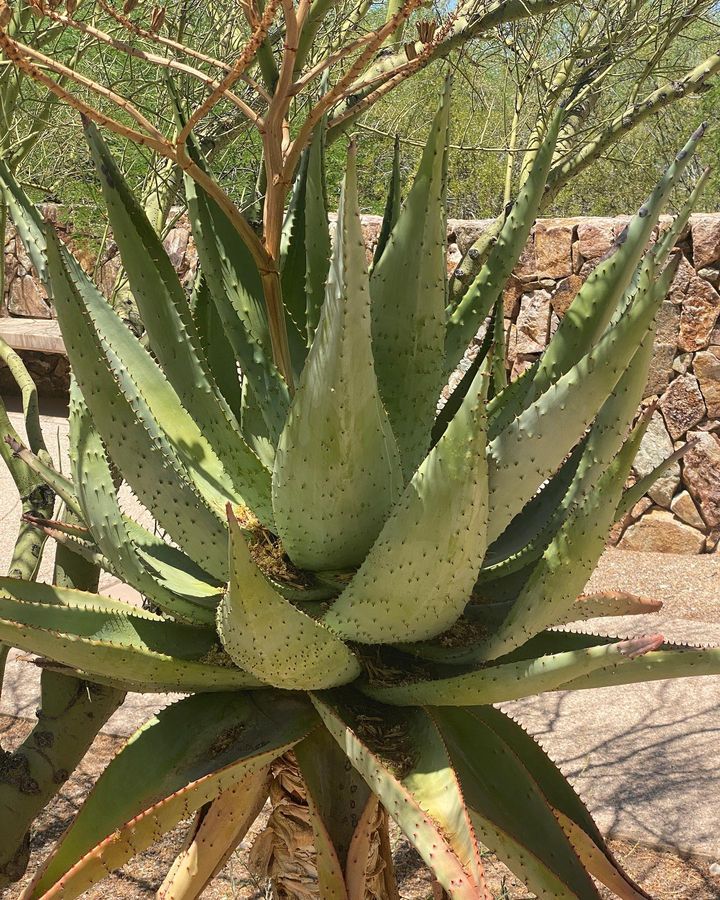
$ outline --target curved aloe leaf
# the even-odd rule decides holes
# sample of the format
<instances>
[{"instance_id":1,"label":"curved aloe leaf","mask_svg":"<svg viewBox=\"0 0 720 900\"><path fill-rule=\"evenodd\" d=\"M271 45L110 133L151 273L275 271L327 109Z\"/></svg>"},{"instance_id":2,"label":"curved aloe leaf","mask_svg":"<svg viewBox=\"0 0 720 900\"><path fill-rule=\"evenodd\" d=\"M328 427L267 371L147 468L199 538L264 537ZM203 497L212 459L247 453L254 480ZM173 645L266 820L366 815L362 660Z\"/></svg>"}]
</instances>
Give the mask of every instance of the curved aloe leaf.
<instances>
[{"instance_id":1,"label":"curved aloe leaf","mask_svg":"<svg viewBox=\"0 0 720 900\"><path fill-rule=\"evenodd\" d=\"M118 246L126 273L154 354L185 409L198 424L223 461L236 489L253 506L253 496L259 485L268 483L268 474L240 434L239 424L215 382L208 362L202 350L190 307L185 291L160 239L148 220L139 202L135 199L96 127L86 121L85 131L100 181L114 239Z\"/></svg>"},{"instance_id":2,"label":"curved aloe leaf","mask_svg":"<svg viewBox=\"0 0 720 900\"><path fill-rule=\"evenodd\" d=\"M635 615L644 615L658 612L663 606L663 602L655 599L642 597L622 591L605 591L580 595L569 612L554 624L563 624L580 620L604 617Z\"/></svg>"},{"instance_id":3,"label":"curved aloe leaf","mask_svg":"<svg viewBox=\"0 0 720 900\"><path fill-rule=\"evenodd\" d=\"M192 318L198 338L214 380L226 403L238 423L241 419L241 387L236 359L222 322L209 290L207 282L201 271L198 271L194 281L190 304ZM248 444L263 461L263 457L248 437Z\"/></svg>"},{"instance_id":4,"label":"curved aloe leaf","mask_svg":"<svg viewBox=\"0 0 720 900\"><path fill-rule=\"evenodd\" d=\"M271 778L268 767L248 775L227 790L220 793L197 813L186 838L184 848L175 860L156 895L159 900L194 900L202 894L212 880L220 871L259 815L268 797Z\"/></svg>"},{"instance_id":5,"label":"curved aloe leaf","mask_svg":"<svg viewBox=\"0 0 720 900\"><path fill-rule=\"evenodd\" d=\"M562 685L562 690L576 690L647 682L659 680L720 674L720 648L711 647L699 649L658 650L617 669L610 667L601 667L597 671L580 675Z\"/></svg>"},{"instance_id":6,"label":"curved aloe leaf","mask_svg":"<svg viewBox=\"0 0 720 900\"><path fill-rule=\"evenodd\" d=\"M409 480L427 451L443 378L442 355L446 298L445 157L449 117L449 91L447 86L441 105L435 117L415 180L370 278L373 350L379 387L399 449L405 478Z\"/></svg>"},{"instance_id":7,"label":"curved aloe leaf","mask_svg":"<svg viewBox=\"0 0 720 900\"><path fill-rule=\"evenodd\" d=\"M293 348L293 360L298 372L302 369L308 348L312 343L323 303L331 253L331 246L325 190L324 155L324 129L320 125L315 131L310 145L303 154L284 225L281 247L281 279L284 304L297 333L297 346Z\"/></svg>"},{"instance_id":8,"label":"curved aloe leaf","mask_svg":"<svg viewBox=\"0 0 720 900\"><path fill-rule=\"evenodd\" d=\"M650 286L646 286L626 313L613 327L607 330L595 347L526 409L518 417L490 442L488 450L489 480L489 499L488 542L494 541L536 492L544 480L556 470L566 455L581 438L621 378L652 326L657 308L662 299Z\"/></svg>"},{"instance_id":9,"label":"curved aloe leaf","mask_svg":"<svg viewBox=\"0 0 720 900\"><path fill-rule=\"evenodd\" d=\"M486 262L448 319L445 340L445 372L449 373L457 366L469 344L501 295L507 281L527 241L539 209L552 159L563 114L563 109L558 109L551 120L543 142L536 154L532 169L507 216Z\"/></svg>"},{"instance_id":10,"label":"curved aloe leaf","mask_svg":"<svg viewBox=\"0 0 720 900\"><path fill-rule=\"evenodd\" d=\"M243 531L229 506L228 508L231 576L228 590L218 608L217 625L224 647L236 663L269 684L293 690L311 690L335 686L353 680L360 673L360 666L351 650L325 627L279 595L253 562Z\"/></svg>"},{"instance_id":11,"label":"curved aloe leaf","mask_svg":"<svg viewBox=\"0 0 720 900\"><path fill-rule=\"evenodd\" d=\"M189 217L202 271L218 313L243 375L249 382L273 444L277 442L286 417L290 399L287 385L273 363L269 333L260 274L250 252L226 214L195 180L186 175L184 181ZM207 168L194 138L190 136L186 147L192 160L203 169Z\"/></svg>"},{"instance_id":12,"label":"curved aloe leaf","mask_svg":"<svg viewBox=\"0 0 720 900\"><path fill-rule=\"evenodd\" d=\"M651 194L617 240L618 248L612 256L593 270L577 294L544 353L525 400L526 404L532 402L591 349L609 324L613 314L631 280L667 200L688 164L705 130L702 126L693 135L668 169Z\"/></svg>"},{"instance_id":13,"label":"curved aloe leaf","mask_svg":"<svg viewBox=\"0 0 720 900\"><path fill-rule=\"evenodd\" d=\"M357 771L348 765L347 757L325 728L318 728L294 748L294 752L307 792L307 799L317 855L318 887L319 896L342 900L350 900L345 874L350 863L349 852L364 809L371 795L367 786Z\"/></svg>"},{"instance_id":14,"label":"curved aloe leaf","mask_svg":"<svg viewBox=\"0 0 720 900\"><path fill-rule=\"evenodd\" d=\"M109 460L83 399L73 381L70 396L70 418L71 466L84 521L90 523L90 531L98 546L116 573L168 613L186 621L209 624L214 623L214 605L203 607L172 593L148 571L131 540L125 525L125 518L120 508Z\"/></svg>"},{"instance_id":15,"label":"curved aloe leaf","mask_svg":"<svg viewBox=\"0 0 720 900\"><path fill-rule=\"evenodd\" d=\"M427 639L447 629L459 618L467 602L486 548L487 504L487 477L485 419L485 395L487 376L481 371L455 417L415 474L357 573L323 619L329 628L345 638L370 643L390 643L398 641Z\"/></svg>"},{"instance_id":16,"label":"curved aloe leaf","mask_svg":"<svg viewBox=\"0 0 720 900\"><path fill-rule=\"evenodd\" d=\"M504 576L526 566L541 555L566 518L569 509L593 489L596 481L615 458L636 413L644 392L653 349L654 325L651 326L641 346L635 353L614 389L597 414L587 436L566 459L560 468L530 501L489 549L479 580L484 581ZM654 266L652 257L647 257L639 286L642 292L659 289L653 284Z\"/></svg>"},{"instance_id":17,"label":"curved aloe leaf","mask_svg":"<svg viewBox=\"0 0 720 900\"><path fill-rule=\"evenodd\" d=\"M491 707L475 707L462 710L438 710L433 713L448 741L449 737L446 723L458 723L463 730L470 728L475 737L463 746L462 733L451 726L460 754L465 750L481 788L485 788L494 801L493 809L498 799L497 784L486 776L489 770L496 774L496 764L485 771L481 762L493 747L508 767L506 777L502 779L503 796L510 795L518 813L508 824L525 833L524 844L538 842L537 819L529 814L525 797L541 807L536 812L547 822L547 834L559 850L556 859L568 861L567 849L557 834L557 824L548 819L542 808L544 802L559 822L583 865L624 900L637 900L648 897L618 866L588 811L565 777L534 739L508 715ZM540 848L542 857L554 868L557 864L544 846ZM464 784L466 800L472 811L473 801L469 787ZM594 855L594 864L588 866L588 851ZM506 811L504 805L498 811L503 818ZM521 858L519 865L521 871L525 864ZM533 889L540 894L537 886Z\"/></svg>"},{"instance_id":18,"label":"curved aloe leaf","mask_svg":"<svg viewBox=\"0 0 720 900\"><path fill-rule=\"evenodd\" d=\"M371 685L362 688L364 692L383 703L395 705L417 705L462 706L500 703L547 691L554 691L589 675L598 669L619 669L664 643L661 635L653 635L623 641L510 662L499 660L497 664L480 668L464 674L387 686Z\"/></svg>"},{"instance_id":19,"label":"curved aloe leaf","mask_svg":"<svg viewBox=\"0 0 720 900\"><path fill-rule=\"evenodd\" d=\"M305 736L317 721L311 707L299 697L267 692L251 699L241 693L199 695L180 700L157 714L129 740L99 778L74 821L25 895L29 898L52 897L74 898L145 848L195 810L224 792L236 790L244 777L260 771Z\"/></svg>"},{"instance_id":20,"label":"curved aloe leaf","mask_svg":"<svg viewBox=\"0 0 720 900\"><path fill-rule=\"evenodd\" d=\"M349 156L346 179L339 207L337 233L323 311L277 451L273 480L273 500L277 530L290 557L298 567L314 570L350 568L359 564L372 544L403 486L396 443L378 393L372 354L367 266L358 210L354 149Z\"/></svg>"},{"instance_id":21,"label":"curved aloe leaf","mask_svg":"<svg viewBox=\"0 0 720 900\"><path fill-rule=\"evenodd\" d=\"M593 571L605 547L607 536L615 518L615 512L634 459L649 421L645 415L607 469L584 496L569 512L558 532L533 570L502 625L488 640L483 651L483 659L493 659L511 651L537 633L561 620L569 612Z\"/></svg>"},{"instance_id":22,"label":"curved aloe leaf","mask_svg":"<svg viewBox=\"0 0 720 900\"><path fill-rule=\"evenodd\" d=\"M492 900L485 885L477 841L466 811L457 777L442 740L431 718L422 710L391 711L382 709L347 691L335 691L312 696L312 700L327 729L389 813L454 900ZM391 742L383 739L383 733L393 735Z\"/></svg>"},{"instance_id":23,"label":"curved aloe leaf","mask_svg":"<svg viewBox=\"0 0 720 900\"><path fill-rule=\"evenodd\" d=\"M479 839L499 856L533 893L540 897L555 897L567 900L597 900L599 894L557 819L542 790L542 782L536 783L513 750L492 726L495 718L486 715L485 707L432 709L431 714L439 729L457 774L465 803Z\"/></svg>"},{"instance_id":24,"label":"curved aloe leaf","mask_svg":"<svg viewBox=\"0 0 720 900\"><path fill-rule=\"evenodd\" d=\"M3 578L0 582L0 640L20 649L46 656L59 663L87 674L90 679L96 674L107 681L145 691L181 690L214 691L257 686L258 682L248 674L224 663L213 631L173 622L125 603L83 592Z\"/></svg>"},{"instance_id":25,"label":"curved aloe leaf","mask_svg":"<svg viewBox=\"0 0 720 900\"><path fill-rule=\"evenodd\" d=\"M399 135L395 135L392 170L381 226L373 258L373 268L378 265L389 239L390 235L395 227L398 220L401 208L401 184L400 161L400 142Z\"/></svg>"}]
</instances>

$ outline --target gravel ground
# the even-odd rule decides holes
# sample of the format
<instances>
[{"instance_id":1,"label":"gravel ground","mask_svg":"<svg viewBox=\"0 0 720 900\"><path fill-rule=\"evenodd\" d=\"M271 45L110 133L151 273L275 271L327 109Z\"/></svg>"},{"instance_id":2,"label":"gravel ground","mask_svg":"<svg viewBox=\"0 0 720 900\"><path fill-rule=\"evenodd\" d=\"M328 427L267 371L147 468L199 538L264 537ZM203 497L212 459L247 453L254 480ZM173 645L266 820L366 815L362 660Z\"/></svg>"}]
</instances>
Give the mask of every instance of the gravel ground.
<instances>
[{"instance_id":1,"label":"gravel ground","mask_svg":"<svg viewBox=\"0 0 720 900\"><path fill-rule=\"evenodd\" d=\"M623 590L664 601L666 605L665 611L675 619L687 619L720 624L720 553L691 556L676 554L624 551L613 548L605 552L585 591Z\"/></svg>"}]
</instances>

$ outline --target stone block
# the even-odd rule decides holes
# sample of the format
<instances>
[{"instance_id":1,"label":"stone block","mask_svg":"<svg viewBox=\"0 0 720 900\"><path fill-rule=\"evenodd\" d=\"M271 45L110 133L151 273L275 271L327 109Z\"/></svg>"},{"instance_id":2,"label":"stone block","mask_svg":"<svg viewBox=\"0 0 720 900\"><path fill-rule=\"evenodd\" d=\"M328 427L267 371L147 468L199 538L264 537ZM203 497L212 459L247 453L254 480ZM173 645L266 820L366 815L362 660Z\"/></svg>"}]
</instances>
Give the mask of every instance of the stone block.
<instances>
[{"instance_id":1,"label":"stone block","mask_svg":"<svg viewBox=\"0 0 720 900\"><path fill-rule=\"evenodd\" d=\"M653 510L628 527L618 544L618 549L652 552L695 554L703 552L705 545L705 537L703 533L676 518L672 513L666 510Z\"/></svg>"},{"instance_id":2,"label":"stone block","mask_svg":"<svg viewBox=\"0 0 720 900\"><path fill-rule=\"evenodd\" d=\"M520 309L517 319L517 341L516 350L518 354L530 354L542 352L546 347L549 335L551 311L550 300L550 294L544 290L537 290L524 295L520 302Z\"/></svg>"},{"instance_id":3,"label":"stone block","mask_svg":"<svg viewBox=\"0 0 720 900\"><path fill-rule=\"evenodd\" d=\"M690 373L680 376L673 380L661 399L660 404L668 430L672 438L676 440L684 436L687 431L700 423L706 414L705 403L696 377Z\"/></svg>"},{"instance_id":4,"label":"stone block","mask_svg":"<svg viewBox=\"0 0 720 900\"><path fill-rule=\"evenodd\" d=\"M558 279L572 275L572 242L574 226L570 220L559 220L539 220L535 228L535 244L536 270L540 278L551 278Z\"/></svg>"},{"instance_id":5,"label":"stone block","mask_svg":"<svg viewBox=\"0 0 720 900\"><path fill-rule=\"evenodd\" d=\"M700 530L705 530L705 523L700 514L696 505L688 491L683 491L674 497L670 505L671 510L676 516L689 525Z\"/></svg>"},{"instance_id":6,"label":"stone block","mask_svg":"<svg viewBox=\"0 0 720 900\"><path fill-rule=\"evenodd\" d=\"M564 316L583 284L583 279L578 275L572 274L559 282L551 298L551 303L553 310L560 319Z\"/></svg>"},{"instance_id":7,"label":"stone block","mask_svg":"<svg viewBox=\"0 0 720 900\"><path fill-rule=\"evenodd\" d=\"M647 476L661 463L673 453L674 447L661 414L657 410L653 415L640 445L633 464L633 469L636 475L640 478ZM669 508L672 499L680 486L680 463L674 463L654 484L648 493L649 497L660 506Z\"/></svg>"},{"instance_id":8,"label":"stone block","mask_svg":"<svg viewBox=\"0 0 720 900\"><path fill-rule=\"evenodd\" d=\"M696 351L706 348L710 341L710 337L720 313L720 296L710 283L696 276L690 279L682 304L678 343L679 348L684 351Z\"/></svg>"},{"instance_id":9,"label":"stone block","mask_svg":"<svg viewBox=\"0 0 720 900\"><path fill-rule=\"evenodd\" d=\"M720 418L720 346L710 346L707 351L702 351L695 354L693 362L693 370L695 374L707 408L707 413L710 418Z\"/></svg>"},{"instance_id":10,"label":"stone block","mask_svg":"<svg viewBox=\"0 0 720 900\"><path fill-rule=\"evenodd\" d=\"M648 379L643 396L644 398L662 394L670 382L673 372L676 349L676 344L661 344L655 343L648 373Z\"/></svg>"},{"instance_id":11,"label":"stone block","mask_svg":"<svg viewBox=\"0 0 720 900\"><path fill-rule=\"evenodd\" d=\"M613 247L616 234L615 226L617 222L612 218L603 218L597 217L580 222L577 227L577 239L573 249L585 260L598 260L606 255Z\"/></svg>"},{"instance_id":12,"label":"stone block","mask_svg":"<svg viewBox=\"0 0 720 900\"><path fill-rule=\"evenodd\" d=\"M715 434L699 431L688 434L688 440L698 441L684 456L682 462L682 475L684 483L698 507L703 519L711 529L720 526L720 442Z\"/></svg>"},{"instance_id":13,"label":"stone block","mask_svg":"<svg viewBox=\"0 0 720 900\"><path fill-rule=\"evenodd\" d=\"M696 270L706 267L720 260L720 219L717 215L695 214L691 220L691 228L693 251L693 263Z\"/></svg>"}]
</instances>

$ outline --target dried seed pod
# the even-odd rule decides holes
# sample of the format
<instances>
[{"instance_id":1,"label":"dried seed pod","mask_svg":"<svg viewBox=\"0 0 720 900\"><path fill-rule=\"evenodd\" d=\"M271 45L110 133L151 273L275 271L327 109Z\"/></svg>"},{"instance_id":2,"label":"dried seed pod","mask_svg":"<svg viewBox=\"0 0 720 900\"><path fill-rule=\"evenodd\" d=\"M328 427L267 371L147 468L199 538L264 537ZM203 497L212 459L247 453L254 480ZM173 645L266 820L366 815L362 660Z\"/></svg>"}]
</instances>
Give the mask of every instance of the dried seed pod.
<instances>
[{"instance_id":1,"label":"dried seed pod","mask_svg":"<svg viewBox=\"0 0 720 900\"><path fill-rule=\"evenodd\" d=\"M123 12L126 16L135 9L138 3L138 0L126 0L123 7Z\"/></svg>"},{"instance_id":2,"label":"dried seed pod","mask_svg":"<svg viewBox=\"0 0 720 900\"><path fill-rule=\"evenodd\" d=\"M415 48L415 43L411 41L412 42L407 42L404 46L405 52L408 60L414 60L417 56L417 52Z\"/></svg>"},{"instance_id":3,"label":"dried seed pod","mask_svg":"<svg viewBox=\"0 0 720 900\"><path fill-rule=\"evenodd\" d=\"M153 32L157 32L161 28L165 21L166 11L164 7L154 7L151 18L150 29Z\"/></svg>"},{"instance_id":4,"label":"dried seed pod","mask_svg":"<svg viewBox=\"0 0 720 900\"><path fill-rule=\"evenodd\" d=\"M438 25L437 21L433 19L429 19L416 23L416 28L418 35L418 39L424 44L432 41L437 29Z\"/></svg>"}]
</instances>

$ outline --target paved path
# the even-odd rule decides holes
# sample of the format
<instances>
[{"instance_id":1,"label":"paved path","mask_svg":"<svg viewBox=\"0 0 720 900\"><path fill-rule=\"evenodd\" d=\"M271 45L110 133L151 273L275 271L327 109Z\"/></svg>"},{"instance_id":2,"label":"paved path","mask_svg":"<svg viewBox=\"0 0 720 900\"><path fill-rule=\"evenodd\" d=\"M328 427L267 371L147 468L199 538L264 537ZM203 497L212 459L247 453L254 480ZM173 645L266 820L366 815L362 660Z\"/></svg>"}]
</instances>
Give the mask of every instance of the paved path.
<instances>
[{"instance_id":1,"label":"paved path","mask_svg":"<svg viewBox=\"0 0 720 900\"><path fill-rule=\"evenodd\" d=\"M534 733L575 784L606 833L720 859L720 677L704 677L682 681L566 693L555 693L508 705L510 710ZM665 600L665 607L659 615L587 623L607 626L610 621L619 633L663 632L669 639L720 643L720 555L693 557L611 551L606 553L591 583L594 589L625 589ZM20 654L14 654L6 676L0 712L32 718L37 701L38 670ZM158 708L157 696L131 695L121 710L113 716L104 730L114 734L128 734ZM5 472L0 470L0 509L5 510L0 528L0 566L5 566L12 547L14 523L18 514L14 493ZM66 446L66 423L58 406L45 419L50 446ZM106 578L104 591L128 598L127 589ZM51 570L47 562L43 571L47 578Z\"/></svg>"}]
</instances>

